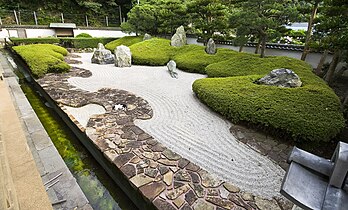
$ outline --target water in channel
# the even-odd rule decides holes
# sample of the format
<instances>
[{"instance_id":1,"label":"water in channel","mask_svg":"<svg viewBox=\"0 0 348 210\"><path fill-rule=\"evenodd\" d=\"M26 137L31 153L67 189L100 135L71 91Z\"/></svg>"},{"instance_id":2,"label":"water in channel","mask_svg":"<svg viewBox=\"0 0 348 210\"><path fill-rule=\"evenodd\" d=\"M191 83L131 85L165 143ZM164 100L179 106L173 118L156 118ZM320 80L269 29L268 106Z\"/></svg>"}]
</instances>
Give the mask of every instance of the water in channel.
<instances>
[{"instance_id":1,"label":"water in channel","mask_svg":"<svg viewBox=\"0 0 348 210\"><path fill-rule=\"evenodd\" d=\"M77 181L82 190L95 210L136 210L137 208L125 194L112 180L112 179L84 147L73 133L55 112L53 109L47 107L44 100L23 77L21 72L25 73L17 61L17 68L15 72L20 79L20 84L23 91L47 132L53 142L59 153Z\"/></svg>"}]
</instances>

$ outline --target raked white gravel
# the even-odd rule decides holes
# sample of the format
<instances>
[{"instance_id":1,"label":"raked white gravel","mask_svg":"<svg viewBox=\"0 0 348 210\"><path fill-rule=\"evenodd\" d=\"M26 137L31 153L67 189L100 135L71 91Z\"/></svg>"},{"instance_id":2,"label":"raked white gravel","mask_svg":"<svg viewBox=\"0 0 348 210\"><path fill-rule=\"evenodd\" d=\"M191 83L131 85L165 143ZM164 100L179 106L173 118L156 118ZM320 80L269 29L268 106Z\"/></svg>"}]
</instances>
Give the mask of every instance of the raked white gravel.
<instances>
[{"instance_id":1,"label":"raked white gravel","mask_svg":"<svg viewBox=\"0 0 348 210\"><path fill-rule=\"evenodd\" d=\"M81 53L78 59L84 63L75 66L92 71L92 76L88 78L75 77L68 80L70 84L84 90L94 92L102 88L114 88L128 91L147 100L153 109L154 116L149 120L138 120L134 123L160 142L175 152L195 163L222 180L227 181L239 187L244 191L250 192L263 197L270 198L274 196L280 196L279 192L284 170L266 157L256 152L237 140L230 132L231 123L211 110L197 99L192 90L192 84L195 80L206 77L204 75L189 73L178 70L178 79L171 78L166 66L157 67L139 66L120 68L111 65L100 65L91 63L92 53ZM91 114L78 114L87 117ZM85 113L90 109L84 109Z\"/></svg>"}]
</instances>

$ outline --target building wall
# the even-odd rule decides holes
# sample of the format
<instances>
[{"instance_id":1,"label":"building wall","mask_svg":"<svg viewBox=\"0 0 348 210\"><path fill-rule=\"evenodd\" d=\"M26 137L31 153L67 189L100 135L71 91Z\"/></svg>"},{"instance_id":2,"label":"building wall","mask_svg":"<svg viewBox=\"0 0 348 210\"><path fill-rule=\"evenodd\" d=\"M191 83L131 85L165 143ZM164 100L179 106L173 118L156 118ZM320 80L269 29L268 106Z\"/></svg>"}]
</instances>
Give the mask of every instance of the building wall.
<instances>
[{"instance_id":1,"label":"building wall","mask_svg":"<svg viewBox=\"0 0 348 210\"><path fill-rule=\"evenodd\" d=\"M84 29L74 29L74 36L76 36L81 33L87 33L91 35L93 37L113 37L117 38L129 35L118 30L96 30L88 29L90 30ZM40 38L53 36L54 38L56 35L56 33L54 29L25 29L26 34L27 38ZM7 29L3 28L0 32L0 39L12 37L18 37L18 34L17 29Z\"/></svg>"}]
</instances>

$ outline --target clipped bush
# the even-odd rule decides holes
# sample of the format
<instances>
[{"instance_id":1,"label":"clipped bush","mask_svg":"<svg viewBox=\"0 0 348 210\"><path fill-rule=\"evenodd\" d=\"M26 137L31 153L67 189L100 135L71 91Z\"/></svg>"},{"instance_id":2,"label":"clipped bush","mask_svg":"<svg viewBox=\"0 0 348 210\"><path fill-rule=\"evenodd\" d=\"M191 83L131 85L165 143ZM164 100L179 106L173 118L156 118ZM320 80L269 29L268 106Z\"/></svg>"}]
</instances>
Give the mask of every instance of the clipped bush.
<instances>
[{"instance_id":1,"label":"clipped bush","mask_svg":"<svg viewBox=\"0 0 348 210\"><path fill-rule=\"evenodd\" d=\"M60 40L61 45L65 46L63 47L81 48L96 48L99 42L105 45L106 44L116 39L114 38L108 38L103 37L99 38L61 38Z\"/></svg>"},{"instance_id":2,"label":"clipped bush","mask_svg":"<svg viewBox=\"0 0 348 210\"><path fill-rule=\"evenodd\" d=\"M69 70L71 66L64 62L64 55L67 55L67 50L61 47L55 45L45 44L32 44L34 45L29 45L17 46L13 47L13 50L22 57L29 67L34 77L41 77L50 72L56 73L65 72Z\"/></svg>"},{"instance_id":3,"label":"clipped bush","mask_svg":"<svg viewBox=\"0 0 348 210\"><path fill-rule=\"evenodd\" d=\"M117 46L124 45L129 47L130 46L139 42L142 42L143 40L143 36L126 36L121 38L110 42L105 45L105 48L109 50L114 53L114 49L115 50Z\"/></svg>"},{"instance_id":4,"label":"clipped bush","mask_svg":"<svg viewBox=\"0 0 348 210\"><path fill-rule=\"evenodd\" d=\"M90 34L86 33L82 33L78 34L75 38L92 38L92 36Z\"/></svg>"},{"instance_id":5,"label":"clipped bush","mask_svg":"<svg viewBox=\"0 0 348 210\"><path fill-rule=\"evenodd\" d=\"M157 66L166 65L177 50L179 48L177 48L170 46L170 40L159 38L152 38L152 39L144 41L134 44L130 46L130 49L132 53L132 62L135 64L140 65L144 65Z\"/></svg>"},{"instance_id":6,"label":"clipped bush","mask_svg":"<svg viewBox=\"0 0 348 210\"><path fill-rule=\"evenodd\" d=\"M11 42L16 46L20 45L35 44L58 44L60 42L59 38L53 37L48 37L44 38L10 38Z\"/></svg>"},{"instance_id":7,"label":"clipped bush","mask_svg":"<svg viewBox=\"0 0 348 210\"><path fill-rule=\"evenodd\" d=\"M175 54L172 59L177 63L177 67L182 70L189 72L205 74L205 68L209 65L218 62L223 61L237 54L238 53L232 50L220 48L218 49L216 54L212 55L205 52L205 48L204 46L192 45L186 45L180 48L179 48Z\"/></svg>"},{"instance_id":8,"label":"clipped bush","mask_svg":"<svg viewBox=\"0 0 348 210\"><path fill-rule=\"evenodd\" d=\"M245 76L241 77L215 78L200 79L194 82L193 86L193 90L202 101L216 111L227 117L234 122L244 121L263 126L265 128L272 128L290 135L295 139L299 139L313 141L328 141L336 135L344 125L344 120L340 108L340 103L338 98L329 87L322 85L320 86L310 85L298 88L284 88L254 84L254 81L260 76Z\"/></svg>"},{"instance_id":9,"label":"clipped bush","mask_svg":"<svg viewBox=\"0 0 348 210\"><path fill-rule=\"evenodd\" d=\"M320 79L314 76L311 72L311 66L305 62L297 59L283 56L273 56L269 57L261 58L252 54L242 53L237 53L233 56L232 56L227 60L215 63L212 64L206 67L206 71L209 77L225 77L234 76L257 75L261 75L268 74L272 70L280 68L285 68L292 69L301 76L302 73L311 73L307 76L314 77Z\"/></svg>"}]
</instances>

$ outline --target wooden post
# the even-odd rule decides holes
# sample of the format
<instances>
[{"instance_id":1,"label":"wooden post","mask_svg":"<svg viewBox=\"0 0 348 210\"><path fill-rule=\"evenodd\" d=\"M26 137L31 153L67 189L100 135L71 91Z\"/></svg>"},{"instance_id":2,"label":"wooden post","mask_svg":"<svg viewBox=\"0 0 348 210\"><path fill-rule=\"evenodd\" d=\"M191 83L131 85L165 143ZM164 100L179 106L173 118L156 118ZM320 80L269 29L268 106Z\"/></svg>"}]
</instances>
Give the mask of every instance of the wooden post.
<instances>
[{"instance_id":1,"label":"wooden post","mask_svg":"<svg viewBox=\"0 0 348 210\"><path fill-rule=\"evenodd\" d=\"M89 26L88 22L88 18L86 14L85 18L86 22L86 26L88 27Z\"/></svg>"},{"instance_id":2,"label":"wooden post","mask_svg":"<svg viewBox=\"0 0 348 210\"><path fill-rule=\"evenodd\" d=\"M122 23L122 19L121 6L119 6L119 12L120 24Z\"/></svg>"},{"instance_id":3,"label":"wooden post","mask_svg":"<svg viewBox=\"0 0 348 210\"><path fill-rule=\"evenodd\" d=\"M36 17L36 12L34 11L33 13L34 17L35 25L38 25L37 16Z\"/></svg>"},{"instance_id":4,"label":"wooden post","mask_svg":"<svg viewBox=\"0 0 348 210\"><path fill-rule=\"evenodd\" d=\"M64 22L64 17L62 12L61 14L61 20L63 24Z\"/></svg>"},{"instance_id":5,"label":"wooden post","mask_svg":"<svg viewBox=\"0 0 348 210\"><path fill-rule=\"evenodd\" d=\"M108 27L109 26L108 21L108 16L105 17L106 21L106 26Z\"/></svg>"},{"instance_id":6,"label":"wooden post","mask_svg":"<svg viewBox=\"0 0 348 210\"><path fill-rule=\"evenodd\" d=\"M17 25L19 25L18 18L15 10L13 10L16 22Z\"/></svg>"}]
</instances>

